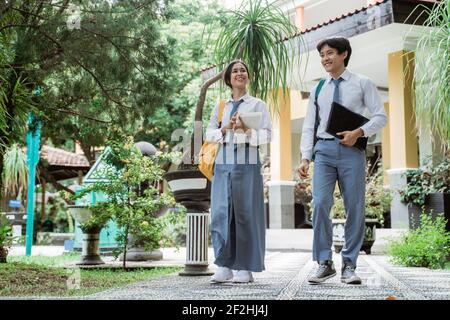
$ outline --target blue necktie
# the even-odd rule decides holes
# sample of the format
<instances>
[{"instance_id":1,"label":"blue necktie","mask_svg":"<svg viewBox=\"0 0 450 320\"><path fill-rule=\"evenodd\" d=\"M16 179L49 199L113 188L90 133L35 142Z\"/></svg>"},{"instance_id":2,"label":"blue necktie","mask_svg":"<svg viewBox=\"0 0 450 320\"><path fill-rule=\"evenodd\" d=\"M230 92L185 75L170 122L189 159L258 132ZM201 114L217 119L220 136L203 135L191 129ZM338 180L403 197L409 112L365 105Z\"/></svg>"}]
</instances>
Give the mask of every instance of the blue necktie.
<instances>
[{"instance_id":1,"label":"blue necktie","mask_svg":"<svg viewBox=\"0 0 450 320\"><path fill-rule=\"evenodd\" d=\"M245 100L241 99L238 101L233 101L233 106L232 110L230 114L230 120L231 118L237 110L239 106L239 105Z\"/></svg>"},{"instance_id":2,"label":"blue necktie","mask_svg":"<svg viewBox=\"0 0 450 320\"><path fill-rule=\"evenodd\" d=\"M239 105L245 100L241 99L238 101L233 101L233 106L232 110L230 114L230 119L236 112L239 106ZM229 139L230 143L233 143L234 139L234 131L232 131L231 130ZM237 146L238 145L233 146L236 148Z\"/></svg>"},{"instance_id":3,"label":"blue necktie","mask_svg":"<svg viewBox=\"0 0 450 320\"><path fill-rule=\"evenodd\" d=\"M340 103L340 99L339 88L340 82L344 80L344 79L340 77L340 78L336 80L337 79L332 79L333 82L335 86L333 97L333 102L335 102Z\"/></svg>"}]
</instances>

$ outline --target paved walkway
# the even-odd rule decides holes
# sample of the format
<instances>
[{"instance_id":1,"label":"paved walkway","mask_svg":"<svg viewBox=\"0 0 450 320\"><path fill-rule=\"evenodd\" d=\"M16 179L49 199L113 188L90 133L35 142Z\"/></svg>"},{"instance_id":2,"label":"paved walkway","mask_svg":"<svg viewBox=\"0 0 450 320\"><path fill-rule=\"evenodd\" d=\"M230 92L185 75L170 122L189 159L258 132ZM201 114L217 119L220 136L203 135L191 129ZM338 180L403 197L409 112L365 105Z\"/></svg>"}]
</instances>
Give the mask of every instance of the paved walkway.
<instances>
[{"instance_id":1,"label":"paved walkway","mask_svg":"<svg viewBox=\"0 0 450 320\"><path fill-rule=\"evenodd\" d=\"M341 284L339 275L320 285L309 285L306 279L314 271L316 264L310 260L311 253L294 251L290 252L270 251L266 255L266 271L255 274L255 282L248 284L236 284L232 283L218 284L209 284L209 277L184 277L173 275L149 281L137 283L123 288L106 291L86 297L86 299L132 299L193 300L216 299L220 300L243 299L299 300L310 299L386 299L390 297L401 300L450 299L450 270L431 270L424 268L405 268L393 266L389 263L386 256L361 254L357 270L363 281L361 286ZM336 268L340 269L341 264L339 255L335 255L334 260Z\"/></svg>"},{"instance_id":2,"label":"paved walkway","mask_svg":"<svg viewBox=\"0 0 450 320\"><path fill-rule=\"evenodd\" d=\"M149 299L172 300L233 300L246 299L257 300L262 299L279 300L330 299L337 300L360 299L384 299L393 298L401 300L450 299L450 270L432 270L424 268L408 268L395 266L390 263L387 256L383 255L387 244L392 237L396 237L403 231L386 229L377 230L377 237L372 255L360 254L357 271L363 281L362 285L346 285L341 283L339 275L320 285L310 285L306 279L314 271L317 264L312 261L310 249L313 230L297 229L295 230L267 230L266 271L254 274L256 282L248 284L209 284L209 277L183 277L176 275L171 275L152 280L137 283L121 288L109 290L85 297L82 299ZM135 263L135 265L160 265L183 266L185 257L185 249L176 250L172 248L163 249L164 260L147 263ZM217 268L213 264L213 250L209 249L210 268L213 272ZM337 271L341 266L340 255L334 254L334 260ZM110 264L120 264L120 262L112 262L110 257L103 257ZM35 248L35 253L40 250L45 254L45 248ZM58 249L52 248L48 254L55 254ZM20 250L16 247L14 254L19 254Z\"/></svg>"}]
</instances>

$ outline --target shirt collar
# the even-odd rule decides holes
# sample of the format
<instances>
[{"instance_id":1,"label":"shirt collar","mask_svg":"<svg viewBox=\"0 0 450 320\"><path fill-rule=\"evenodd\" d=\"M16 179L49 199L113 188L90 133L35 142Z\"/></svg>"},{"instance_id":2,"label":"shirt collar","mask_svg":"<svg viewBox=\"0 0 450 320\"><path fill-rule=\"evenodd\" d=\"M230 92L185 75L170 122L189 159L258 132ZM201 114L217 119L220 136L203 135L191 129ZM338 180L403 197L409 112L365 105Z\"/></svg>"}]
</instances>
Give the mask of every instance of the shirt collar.
<instances>
[{"instance_id":1,"label":"shirt collar","mask_svg":"<svg viewBox=\"0 0 450 320\"><path fill-rule=\"evenodd\" d=\"M340 77L346 81L348 81L351 75L351 72L349 70L345 69L343 73L342 73ZM326 78L328 84L329 83L330 83L333 78L332 78L330 74L328 74Z\"/></svg>"},{"instance_id":2,"label":"shirt collar","mask_svg":"<svg viewBox=\"0 0 450 320\"><path fill-rule=\"evenodd\" d=\"M250 98L250 96L248 93L246 94L239 99L240 101L241 99L245 102L249 100L248 99ZM228 102L234 102L233 98L231 97L233 96L230 96L227 101Z\"/></svg>"}]
</instances>

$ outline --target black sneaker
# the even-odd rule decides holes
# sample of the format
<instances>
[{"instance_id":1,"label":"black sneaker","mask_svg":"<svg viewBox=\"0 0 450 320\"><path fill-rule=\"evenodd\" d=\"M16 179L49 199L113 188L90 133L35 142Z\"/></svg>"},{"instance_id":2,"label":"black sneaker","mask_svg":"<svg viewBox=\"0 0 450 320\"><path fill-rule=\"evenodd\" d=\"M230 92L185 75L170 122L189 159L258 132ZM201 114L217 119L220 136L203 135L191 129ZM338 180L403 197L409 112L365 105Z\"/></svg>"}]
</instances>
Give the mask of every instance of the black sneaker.
<instances>
[{"instance_id":1,"label":"black sneaker","mask_svg":"<svg viewBox=\"0 0 450 320\"><path fill-rule=\"evenodd\" d=\"M361 278L356 275L355 271L355 267L351 264L347 263L343 263L343 266L341 272L341 282L348 284L361 284Z\"/></svg>"},{"instance_id":2,"label":"black sneaker","mask_svg":"<svg viewBox=\"0 0 450 320\"><path fill-rule=\"evenodd\" d=\"M307 279L310 284L317 284L321 283L330 278L336 275L336 271L333 264L333 261L329 260L319 261L319 266L315 274Z\"/></svg>"}]
</instances>

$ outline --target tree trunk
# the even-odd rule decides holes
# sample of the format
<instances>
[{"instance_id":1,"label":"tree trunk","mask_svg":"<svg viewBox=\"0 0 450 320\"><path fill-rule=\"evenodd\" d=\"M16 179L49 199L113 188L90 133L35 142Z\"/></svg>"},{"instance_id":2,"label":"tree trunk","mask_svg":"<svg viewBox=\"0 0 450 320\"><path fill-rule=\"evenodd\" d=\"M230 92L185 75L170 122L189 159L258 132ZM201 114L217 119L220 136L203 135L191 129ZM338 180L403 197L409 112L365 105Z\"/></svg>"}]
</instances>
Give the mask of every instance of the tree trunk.
<instances>
[{"instance_id":1,"label":"tree trunk","mask_svg":"<svg viewBox=\"0 0 450 320\"><path fill-rule=\"evenodd\" d=\"M202 118L204 105L208 88L213 84L221 79L223 75L224 70L218 74L209 79L203 84L201 88L198 102L196 108L194 127L193 134L191 138L191 145L190 160L189 157L189 153L186 153L182 162L183 163L195 164L195 159L197 155L195 153L195 137L202 137L203 131Z\"/></svg>"},{"instance_id":2,"label":"tree trunk","mask_svg":"<svg viewBox=\"0 0 450 320\"><path fill-rule=\"evenodd\" d=\"M88 145L85 144L80 141L80 146L84 154L91 165L95 163L96 159L95 158L95 153L91 151L92 146Z\"/></svg>"},{"instance_id":3,"label":"tree trunk","mask_svg":"<svg viewBox=\"0 0 450 320\"><path fill-rule=\"evenodd\" d=\"M123 262L123 269L124 271L128 270L126 268L127 250L128 243L129 227L130 222L128 220L126 225L124 245Z\"/></svg>"},{"instance_id":4,"label":"tree trunk","mask_svg":"<svg viewBox=\"0 0 450 320\"><path fill-rule=\"evenodd\" d=\"M7 262L6 258L7 259L8 250L4 247L0 245L0 263L5 263Z\"/></svg>"},{"instance_id":5,"label":"tree trunk","mask_svg":"<svg viewBox=\"0 0 450 320\"><path fill-rule=\"evenodd\" d=\"M6 195L4 194L3 185L3 171L4 155L4 151L6 151L2 148L0 148L0 198L3 199L4 199ZM1 144L1 140L0 142Z\"/></svg>"}]
</instances>

